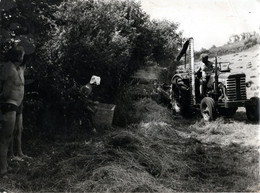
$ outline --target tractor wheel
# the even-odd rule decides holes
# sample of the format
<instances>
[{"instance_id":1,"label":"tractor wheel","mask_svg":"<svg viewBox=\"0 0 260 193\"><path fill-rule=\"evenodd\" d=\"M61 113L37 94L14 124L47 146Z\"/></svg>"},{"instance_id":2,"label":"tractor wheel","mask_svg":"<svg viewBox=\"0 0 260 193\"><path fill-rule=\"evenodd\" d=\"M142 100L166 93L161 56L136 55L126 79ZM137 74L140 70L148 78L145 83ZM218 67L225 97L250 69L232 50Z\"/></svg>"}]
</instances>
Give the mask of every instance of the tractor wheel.
<instances>
[{"instance_id":1,"label":"tractor wheel","mask_svg":"<svg viewBox=\"0 0 260 193\"><path fill-rule=\"evenodd\" d=\"M175 97L173 98L171 102L173 111L174 113L178 113L179 114L185 118L191 118L192 115L190 102L189 93L185 92L187 93L182 93L180 98L178 100L174 98L177 98Z\"/></svg>"},{"instance_id":2,"label":"tractor wheel","mask_svg":"<svg viewBox=\"0 0 260 193\"><path fill-rule=\"evenodd\" d=\"M176 113L179 114L185 118L190 118L191 116L191 109L189 104L187 103L182 102L184 101L178 102L179 101L174 101L173 103L172 101L172 105L173 113L176 114Z\"/></svg>"},{"instance_id":3,"label":"tractor wheel","mask_svg":"<svg viewBox=\"0 0 260 193\"><path fill-rule=\"evenodd\" d=\"M254 97L250 98L250 100L253 105L247 106L246 105L246 110L247 118L251 121L259 121L260 112L259 114L260 108L260 99L257 97Z\"/></svg>"},{"instance_id":4,"label":"tractor wheel","mask_svg":"<svg viewBox=\"0 0 260 193\"><path fill-rule=\"evenodd\" d=\"M209 97L204 97L206 98L203 98L200 104L200 108L201 114L202 115L204 120L207 121L211 121L215 119L216 114L215 103L213 99Z\"/></svg>"},{"instance_id":5,"label":"tractor wheel","mask_svg":"<svg viewBox=\"0 0 260 193\"><path fill-rule=\"evenodd\" d=\"M190 95L189 91L185 91L187 92L183 92L179 103L180 111L180 113L183 117L188 119L192 117L192 111L190 99Z\"/></svg>"},{"instance_id":6,"label":"tractor wheel","mask_svg":"<svg viewBox=\"0 0 260 193\"><path fill-rule=\"evenodd\" d=\"M175 113L180 113L180 106L179 102L177 102L174 98L171 102L173 111Z\"/></svg>"},{"instance_id":7,"label":"tractor wheel","mask_svg":"<svg viewBox=\"0 0 260 193\"><path fill-rule=\"evenodd\" d=\"M191 110L191 106L190 106L189 102L183 103L185 102L181 102L180 105L180 114L185 118L191 118L192 114Z\"/></svg>"},{"instance_id":8,"label":"tractor wheel","mask_svg":"<svg viewBox=\"0 0 260 193\"><path fill-rule=\"evenodd\" d=\"M230 118L234 116L237 110L237 107L233 108L226 108L220 107L218 110L219 114L228 118Z\"/></svg>"}]
</instances>

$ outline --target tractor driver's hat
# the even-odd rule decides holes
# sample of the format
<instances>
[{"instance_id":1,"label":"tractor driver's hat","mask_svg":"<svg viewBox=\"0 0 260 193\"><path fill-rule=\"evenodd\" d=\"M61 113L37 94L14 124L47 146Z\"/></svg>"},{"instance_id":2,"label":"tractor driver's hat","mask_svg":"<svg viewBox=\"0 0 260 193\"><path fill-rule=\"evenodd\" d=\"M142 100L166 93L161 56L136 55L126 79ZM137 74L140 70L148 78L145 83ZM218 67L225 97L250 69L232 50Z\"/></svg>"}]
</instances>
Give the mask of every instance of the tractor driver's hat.
<instances>
[{"instance_id":1,"label":"tractor driver's hat","mask_svg":"<svg viewBox=\"0 0 260 193\"><path fill-rule=\"evenodd\" d=\"M201 56L201 60L202 59L208 58L208 54L204 54L206 53L202 54L201 54L200 58Z\"/></svg>"},{"instance_id":2,"label":"tractor driver's hat","mask_svg":"<svg viewBox=\"0 0 260 193\"><path fill-rule=\"evenodd\" d=\"M101 79L100 77L93 75L90 80L90 84L100 85Z\"/></svg>"}]
</instances>

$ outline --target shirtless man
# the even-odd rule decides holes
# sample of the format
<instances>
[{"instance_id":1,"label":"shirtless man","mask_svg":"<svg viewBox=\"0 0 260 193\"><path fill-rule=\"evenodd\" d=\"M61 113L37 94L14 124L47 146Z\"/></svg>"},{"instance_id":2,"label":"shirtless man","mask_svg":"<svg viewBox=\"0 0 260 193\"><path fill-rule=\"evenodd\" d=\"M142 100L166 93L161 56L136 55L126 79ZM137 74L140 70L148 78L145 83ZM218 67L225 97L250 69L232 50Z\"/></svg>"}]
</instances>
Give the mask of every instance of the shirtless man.
<instances>
[{"instance_id":1,"label":"shirtless man","mask_svg":"<svg viewBox=\"0 0 260 193\"><path fill-rule=\"evenodd\" d=\"M18 152L19 156L23 156L21 148L21 132L23 128L22 125L22 103L24 95L24 74L25 66L21 66L23 59L25 53L23 48L19 46L15 46L9 51L7 56L8 62L3 63L1 67L0 74L0 106L2 117L1 124L2 122L2 127L0 127L0 174L2 175L6 173L8 168L7 159L8 148L12 140L13 134L15 129L19 130L18 131Z\"/></svg>"},{"instance_id":2,"label":"shirtless man","mask_svg":"<svg viewBox=\"0 0 260 193\"><path fill-rule=\"evenodd\" d=\"M202 63L200 67L197 72L197 74L200 72L202 72L202 75L200 89L200 94L204 96L205 96L208 82L210 78L211 73L212 74L214 67L213 68L213 63L208 60L208 56L207 54L203 54L201 55Z\"/></svg>"}]
</instances>

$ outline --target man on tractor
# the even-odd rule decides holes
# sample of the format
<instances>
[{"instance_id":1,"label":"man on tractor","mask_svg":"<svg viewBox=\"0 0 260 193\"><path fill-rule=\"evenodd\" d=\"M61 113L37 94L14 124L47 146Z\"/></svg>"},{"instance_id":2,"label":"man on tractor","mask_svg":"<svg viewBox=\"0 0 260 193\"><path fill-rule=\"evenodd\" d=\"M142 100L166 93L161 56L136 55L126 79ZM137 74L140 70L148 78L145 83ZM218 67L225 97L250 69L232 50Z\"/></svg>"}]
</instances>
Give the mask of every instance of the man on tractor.
<instances>
[{"instance_id":1,"label":"man on tractor","mask_svg":"<svg viewBox=\"0 0 260 193\"><path fill-rule=\"evenodd\" d=\"M196 74L197 74L197 77L201 77L200 80L200 92L201 96L205 96L206 94L207 85L214 68L213 65L213 63L208 60L208 55L206 54L201 54L201 57L202 63Z\"/></svg>"}]
</instances>

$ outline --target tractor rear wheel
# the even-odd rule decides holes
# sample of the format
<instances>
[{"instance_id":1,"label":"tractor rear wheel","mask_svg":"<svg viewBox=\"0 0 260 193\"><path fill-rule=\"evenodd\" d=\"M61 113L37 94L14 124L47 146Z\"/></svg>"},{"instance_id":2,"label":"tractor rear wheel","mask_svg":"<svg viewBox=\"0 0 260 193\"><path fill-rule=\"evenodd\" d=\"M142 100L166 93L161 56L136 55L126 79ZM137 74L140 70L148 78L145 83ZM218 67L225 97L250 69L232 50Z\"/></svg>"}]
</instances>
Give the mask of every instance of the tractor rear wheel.
<instances>
[{"instance_id":1,"label":"tractor rear wheel","mask_svg":"<svg viewBox=\"0 0 260 193\"><path fill-rule=\"evenodd\" d=\"M211 121L215 119L216 114L215 103L213 99L209 97L205 97L201 100L200 107L201 115L202 115L204 120L207 121Z\"/></svg>"},{"instance_id":2,"label":"tractor rear wheel","mask_svg":"<svg viewBox=\"0 0 260 193\"><path fill-rule=\"evenodd\" d=\"M184 91L178 90L176 95L173 94L173 96L171 101L173 112L178 113L185 118L191 118L192 114L192 111L190 101L190 94L188 90L186 91Z\"/></svg>"},{"instance_id":3,"label":"tractor rear wheel","mask_svg":"<svg viewBox=\"0 0 260 193\"><path fill-rule=\"evenodd\" d=\"M180 114L185 118L191 118L192 116L192 111L190 99L190 93L187 91L183 93L181 99L179 103L180 110Z\"/></svg>"},{"instance_id":4,"label":"tractor rear wheel","mask_svg":"<svg viewBox=\"0 0 260 193\"><path fill-rule=\"evenodd\" d=\"M190 102L185 101L187 102L182 101L178 101L174 100L176 101L172 102L172 106L173 112L179 114L185 118L191 118L191 109L189 103Z\"/></svg>"},{"instance_id":5,"label":"tractor rear wheel","mask_svg":"<svg viewBox=\"0 0 260 193\"><path fill-rule=\"evenodd\" d=\"M259 113L260 109L260 99L257 97L252 97L251 99L250 97L251 104L250 106L246 106L246 110L247 118L251 121L259 121L260 111Z\"/></svg>"}]
</instances>

